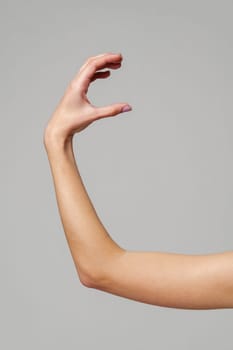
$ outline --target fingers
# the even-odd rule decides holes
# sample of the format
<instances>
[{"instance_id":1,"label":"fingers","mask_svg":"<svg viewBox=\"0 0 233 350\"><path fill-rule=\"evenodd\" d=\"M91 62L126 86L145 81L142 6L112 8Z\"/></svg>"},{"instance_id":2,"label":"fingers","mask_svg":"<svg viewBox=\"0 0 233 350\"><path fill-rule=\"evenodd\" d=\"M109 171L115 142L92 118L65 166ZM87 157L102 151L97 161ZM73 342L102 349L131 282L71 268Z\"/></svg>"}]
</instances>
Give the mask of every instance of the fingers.
<instances>
[{"instance_id":1,"label":"fingers","mask_svg":"<svg viewBox=\"0 0 233 350\"><path fill-rule=\"evenodd\" d=\"M106 71L100 72L96 72L93 76L91 80L91 82L95 80L100 78L100 79L109 77L111 72L108 70Z\"/></svg>"},{"instance_id":2,"label":"fingers","mask_svg":"<svg viewBox=\"0 0 233 350\"><path fill-rule=\"evenodd\" d=\"M108 69L107 71L103 71L95 72L91 79L91 82L99 78L104 78L108 77L111 73ZM108 64L108 68L116 69L120 67L121 66L121 62L118 63Z\"/></svg>"},{"instance_id":3,"label":"fingers","mask_svg":"<svg viewBox=\"0 0 233 350\"><path fill-rule=\"evenodd\" d=\"M101 54L94 56L89 57L86 61L81 67L79 71L80 72L84 70L88 65L91 61L104 57L112 55L116 56L117 55L121 57L122 60L122 56L119 52L119 54L109 53L104 53L102 54Z\"/></svg>"},{"instance_id":4,"label":"fingers","mask_svg":"<svg viewBox=\"0 0 233 350\"><path fill-rule=\"evenodd\" d=\"M82 92L87 92L90 82L96 79L95 77L102 77L102 75L96 74L98 70L106 68L118 69L121 65L121 62L123 58L121 54L105 53L106 54L102 54L88 58L84 65L81 67L76 77L72 80L72 85Z\"/></svg>"},{"instance_id":5,"label":"fingers","mask_svg":"<svg viewBox=\"0 0 233 350\"><path fill-rule=\"evenodd\" d=\"M79 71L80 73L85 67L86 69L86 67L90 60L96 58L106 55L106 53L102 53L104 54L100 54L92 57L89 57L81 67Z\"/></svg>"},{"instance_id":6,"label":"fingers","mask_svg":"<svg viewBox=\"0 0 233 350\"><path fill-rule=\"evenodd\" d=\"M127 103L117 103L115 104L114 104L102 107L97 107L95 111L96 114L95 119L99 119L112 116L115 116L123 112L127 112L132 110L132 107Z\"/></svg>"}]
</instances>

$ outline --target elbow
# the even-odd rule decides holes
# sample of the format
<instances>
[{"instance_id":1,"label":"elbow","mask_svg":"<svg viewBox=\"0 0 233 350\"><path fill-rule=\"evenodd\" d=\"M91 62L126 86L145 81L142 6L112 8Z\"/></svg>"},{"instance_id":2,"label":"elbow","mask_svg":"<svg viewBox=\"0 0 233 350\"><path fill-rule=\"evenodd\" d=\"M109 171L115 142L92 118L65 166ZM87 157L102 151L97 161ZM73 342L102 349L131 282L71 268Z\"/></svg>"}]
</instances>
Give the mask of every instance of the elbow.
<instances>
[{"instance_id":1,"label":"elbow","mask_svg":"<svg viewBox=\"0 0 233 350\"><path fill-rule=\"evenodd\" d=\"M88 288L101 289L107 278L105 274L97 272L96 271L95 269L91 269L93 270L88 270L88 272L78 272L79 278L80 281L83 286Z\"/></svg>"},{"instance_id":2,"label":"elbow","mask_svg":"<svg viewBox=\"0 0 233 350\"><path fill-rule=\"evenodd\" d=\"M113 276L117 273L118 275L119 265L119 261L126 251L122 249L118 249L117 251L111 252L110 256L101 262L95 263L93 261L80 265L76 264L76 268L78 272L79 278L82 285L88 288L92 288L96 289L105 290L108 286L112 284Z\"/></svg>"},{"instance_id":3,"label":"elbow","mask_svg":"<svg viewBox=\"0 0 233 350\"><path fill-rule=\"evenodd\" d=\"M83 275L79 277L79 279L81 283L84 287L90 288L94 288L94 283L92 279L89 276Z\"/></svg>"}]
</instances>

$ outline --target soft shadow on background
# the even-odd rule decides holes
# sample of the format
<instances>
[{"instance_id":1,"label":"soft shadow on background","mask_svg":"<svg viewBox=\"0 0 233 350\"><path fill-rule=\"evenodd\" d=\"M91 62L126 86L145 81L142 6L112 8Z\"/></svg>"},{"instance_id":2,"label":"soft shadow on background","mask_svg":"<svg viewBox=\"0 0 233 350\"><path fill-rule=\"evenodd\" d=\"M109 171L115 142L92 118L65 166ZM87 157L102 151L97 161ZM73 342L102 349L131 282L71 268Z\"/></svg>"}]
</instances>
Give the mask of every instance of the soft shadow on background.
<instances>
[{"instance_id":1,"label":"soft shadow on background","mask_svg":"<svg viewBox=\"0 0 233 350\"><path fill-rule=\"evenodd\" d=\"M140 5L130 1L1 1L0 27L1 47L1 172L2 225L0 247L1 265L1 328L0 347L5 350L22 349L26 350L57 349L167 349L232 349L232 334L233 314L231 309L211 310L185 310L166 308L141 303L83 287L78 279L63 231L58 213L50 170L43 144L43 130L70 80L88 57L107 52L121 52L123 56L122 69L112 71L110 78L93 82L88 95L93 103L100 106L116 102L129 102L134 111L98 121L74 137L74 148L79 168L88 192L101 219L113 238L126 249L164 251L194 254L203 254L233 250L233 156L233 121L232 117L233 69L233 30L232 17L233 5L231 1L143 1Z\"/></svg>"}]
</instances>

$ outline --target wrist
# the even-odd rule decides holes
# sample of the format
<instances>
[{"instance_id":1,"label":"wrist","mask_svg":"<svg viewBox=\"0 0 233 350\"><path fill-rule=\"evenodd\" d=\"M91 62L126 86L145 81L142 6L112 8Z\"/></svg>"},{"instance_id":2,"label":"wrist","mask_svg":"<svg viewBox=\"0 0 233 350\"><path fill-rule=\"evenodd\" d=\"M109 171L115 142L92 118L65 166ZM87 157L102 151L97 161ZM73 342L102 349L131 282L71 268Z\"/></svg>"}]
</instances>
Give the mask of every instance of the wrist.
<instances>
[{"instance_id":1,"label":"wrist","mask_svg":"<svg viewBox=\"0 0 233 350\"><path fill-rule=\"evenodd\" d=\"M44 144L47 155L50 163L53 164L61 164L61 162L71 161L74 166L76 163L74 154L73 149L72 137L67 137L65 138L60 135L56 134L57 133L48 132L48 130L45 130L44 135Z\"/></svg>"},{"instance_id":2,"label":"wrist","mask_svg":"<svg viewBox=\"0 0 233 350\"><path fill-rule=\"evenodd\" d=\"M56 148L65 149L68 144L72 143L73 135L65 135L54 127L53 127L48 124L45 129L44 132L43 139L44 145L46 149L47 150L52 148Z\"/></svg>"}]
</instances>

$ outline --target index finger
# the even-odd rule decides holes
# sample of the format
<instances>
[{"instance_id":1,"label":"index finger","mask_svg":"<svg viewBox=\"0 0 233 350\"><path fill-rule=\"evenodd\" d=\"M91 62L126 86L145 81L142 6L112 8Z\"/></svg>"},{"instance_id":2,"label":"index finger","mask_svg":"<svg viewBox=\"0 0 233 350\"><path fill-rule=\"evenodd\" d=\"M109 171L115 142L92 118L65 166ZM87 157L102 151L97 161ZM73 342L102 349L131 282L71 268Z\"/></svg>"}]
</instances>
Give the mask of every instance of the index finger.
<instances>
[{"instance_id":1,"label":"index finger","mask_svg":"<svg viewBox=\"0 0 233 350\"><path fill-rule=\"evenodd\" d=\"M76 77L74 78L73 83L75 86L83 91L87 91L88 87L95 72L101 69L109 67L110 68L116 64L121 62L123 58L121 54L119 53L116 54L112 53L104 53L106 54L101 54L96 56L90 57L80 69Z\"/></svg>"}]
</instances>

